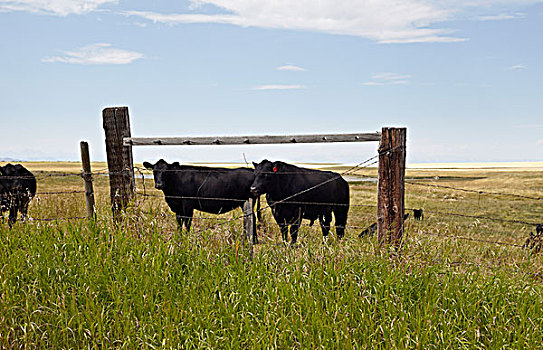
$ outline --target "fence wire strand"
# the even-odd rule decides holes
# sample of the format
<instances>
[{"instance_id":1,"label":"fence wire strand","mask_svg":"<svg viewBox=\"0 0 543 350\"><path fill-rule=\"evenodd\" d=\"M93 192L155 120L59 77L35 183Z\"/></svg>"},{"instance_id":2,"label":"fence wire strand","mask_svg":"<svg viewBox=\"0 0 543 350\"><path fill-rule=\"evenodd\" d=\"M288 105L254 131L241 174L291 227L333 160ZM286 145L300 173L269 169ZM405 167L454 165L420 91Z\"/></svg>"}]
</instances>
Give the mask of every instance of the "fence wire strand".
<instances>
[{"instance_id":1,"label":"fence wire strand","mask_svg":"<svg viewBox=\"0 0 543 350\"><path fill-rule=\"evenodd\" d=\"M539 200L537 201L543 200L543 197L535 197L516 194L502 192L482 190L478 190L459 188L443 185L425 183L413 182L413 180L405 181L406 184L418 186L431 187L441 188L464 192L482 194L488 195L505 196L534 200Z\"/></svg>"},{"instance_id":2,"label":"fence wire strand","mask_svg":"<svg viewBox=\"0 0 543 350\"><path fill-rule=\"evenodd\" d=\"M474 242L494 244L501 245L516 247L521 248L524 246L519 244L514 243L499 241L480 239L475 238L471 237L451 235L425 231L418 231L417 234L421 234L426 235L433 236L441 238L449 238L461 240L465 240Z\"/></svg>"}]
</instances>

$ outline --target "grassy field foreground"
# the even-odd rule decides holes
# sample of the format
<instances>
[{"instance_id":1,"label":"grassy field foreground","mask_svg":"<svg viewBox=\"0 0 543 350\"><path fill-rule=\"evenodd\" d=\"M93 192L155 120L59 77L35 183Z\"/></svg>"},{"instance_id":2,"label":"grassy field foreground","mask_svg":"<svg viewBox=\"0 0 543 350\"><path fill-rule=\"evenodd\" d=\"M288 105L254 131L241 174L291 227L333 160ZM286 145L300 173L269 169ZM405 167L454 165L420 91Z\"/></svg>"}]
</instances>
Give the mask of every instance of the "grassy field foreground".
<instances>
[{"instance_id":1,"label":"grassy field foreground","mask_svg":"<svg viewBox=\"0 0 543 350\"><path fill-rule=\"evenodd\" d=\"M361 228L376 220L374 207L355 206L351 209L346 238L341 243L332 238L325 244L316 227L302 227L299 246L292 248L281 245L277 228L267 211L259 230L260 244L256 246L253 261L241 241L241 221L233 220L240 212L222 215L219 221L197 220L190 235L178 233L174 219L161 197L138 197L119 225L112 222L108 204L107 177L95 177L99 221L33 221L18 224L10 231L5 224L0 225L0 348L328 348L539 348L543 340L543 260L541 256L515 246L480 242L485 240L522 244L532 226L434 214L445 211L538 222L543 220L541 201L455 192L443 188L408 185L406 189L406 206L426 209L425 220L421 222L408 220L404 246L398 258L376 248L375 238L357 238ZM540 197L543 186L543 171L462 171L410 170L407 175L413 181L457 187L506 192ZM30 214L34 219L85 215L84 198L78 193L63 195L40 195L32 203ZM38 192L82 189L82 180L77 177L38 177ZM352 204L375 204L375 183L351 184ZM138 189L150 195L160 195L152 187L152 180L137 179ZM477 239L469 241L450 236ZM365 175L373 175L374 170L367 170Z\"/></svg>"}]
</instances>

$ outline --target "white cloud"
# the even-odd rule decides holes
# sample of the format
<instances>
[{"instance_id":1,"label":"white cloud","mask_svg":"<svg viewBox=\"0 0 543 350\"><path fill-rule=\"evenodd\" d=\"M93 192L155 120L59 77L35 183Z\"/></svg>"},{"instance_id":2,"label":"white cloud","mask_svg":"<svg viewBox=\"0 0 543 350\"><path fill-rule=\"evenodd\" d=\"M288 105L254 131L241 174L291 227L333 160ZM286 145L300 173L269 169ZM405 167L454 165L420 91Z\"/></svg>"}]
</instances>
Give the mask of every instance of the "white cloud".
<instances>
[{"instance_id":1,"label":"white cloud","mask_svg":"<svg viewBox=\"0 0 543 350\"><path fill-rule=\"evenodd\" d=\"M0 11L24 11L36 13L44 13L65 16L71 14L81 14L96 11L101 6L107 4L113 4L118 2L118 0L0 0Z\"/></svg>"},{"instance_id":2,"label":"white cloud","mask_svg":"<svg viewBox=\"0 0 543 350\"><path fill-rule=\"evenodd\" d=\"M518 65L514 65L508 68L510 70L522 70L527 69L525 68L527 67L522 64L516 64Z\"/></svg>"},{"instance_id":3,"label":"white cloud","mask_svg":"<svg viewBox=\"0 0 543 350\"><path fill-rule=\"evenodd\" d=\"M128 64L138 59L143 58L143 54L137 52L114 48L110 44L104 43L99 43L86 46L73 51L65 51L63 56L46 57L41 61L49 63L64 63L88 65L109 64Z\"/></svg>"},{"instance_id":4,"label":"white cloud","mask_svg":"<svg viewBox=\"0 0 543 350\"><path fill-rule=\"evenodd\" d=\"M253 87L252 90L291 90L306 89L307 87L303 85L284 85L278 84L272 85L274 84L270 85L262 85Z\"/></svg>"},{"instance_id":5,"label":"white cloud","mask_svg":"<svg viewBox=\"0 0 543 350\"><path fill-rule=\"evenodd\" d=\"M372 75L371 80L366 82L362 83L362 85L369 86L373 86L396 85L401 85L408 84L411 77L411 75L404 75L393 73L388 72L384 73L380 73Z\"/></svg>"},{"instance_id":6,"label":"white cloud","mask_svg":"<svg viewBox=\"0 0 543 350\"><path fill-rule=\"evenodd\" d=\"M276 70L285 71L307 71L307 69L298 66L292 65L283 65L285 66L280 66L276 68Z\"/></svg>"},{"instance_id":7,"label":"white cloud","mask_svg":"<svg viewBox=\"0 0 543 350\"><path fill-rule=\"evenodd\" d=\"M222 14L165 14L141 11L126 11L125 15L142 17L157 23L175 24L186 23L213 23L230 24L245 27L255 27L313 31L365 37L383 43L428 42L452 42L465 40L462 38L452 37L449 30L430 28L432 24L444 21L451 18L452 12L430 4L422 0L382 0L378 1L360 0L343 0L339 2L335 0L300 0L296 1L284 0L271 1L265 0L192 0L193 3L212 5L226 13Z\"/></svg>"},{"instance_id":8,"label":"white cloud","mask_svg":"<svg viewBox=\"0 0 543 350\"><path fill-rule=\"evenodd\" d=\"M508 20L524 18L526 15L523 13L515 13L511 14L501 13L503 14L493 15L486 15L477 17L478 20L483 21L493 21Z\"/></svg>"}]
</instances>

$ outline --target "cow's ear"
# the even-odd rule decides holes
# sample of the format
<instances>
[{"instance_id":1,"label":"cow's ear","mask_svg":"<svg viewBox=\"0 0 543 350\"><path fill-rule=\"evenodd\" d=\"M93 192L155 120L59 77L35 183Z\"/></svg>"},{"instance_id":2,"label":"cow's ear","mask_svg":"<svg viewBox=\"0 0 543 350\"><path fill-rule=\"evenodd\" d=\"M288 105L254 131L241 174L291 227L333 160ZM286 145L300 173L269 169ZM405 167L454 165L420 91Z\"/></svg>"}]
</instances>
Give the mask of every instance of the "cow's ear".
<instances>
[{"instance_id":1,"label":"cow's ear","mask_svg":"<svg viewBox=\"0 0 543 350\"><path fill-rule=\"evenodd\" d=\"M252 162L253 166L256 168L258 164L259 163Z\"/></svg>"},{"instance_id":2,"label":"cow's ear","mask_svg":"<svg viewBox=\"0 0 543 350\"><path fill-rule=\"evenodd\" d=\"M180 163L178 162L173 162L175 163L170 164L175 167L179 167L180 165Z\"/></svg>"},{"instance_id":3,"label":"cow's ear","mask_svg":"<svg viewBox=\"0 0 543 350\"><path fill-rule=\"evenodd\" d=\"M272 163L272 169L273 173L276 173L282 170L282 168L280 164L276 162L274 163Z\"/></svg>"},{"instance_id":4,"label":"cow's ear","mask_svg":"<svg viewBox=\"0 0 543 350\"><path fill-rule=\"evenodd\" d=\"M144 163L143 161L143 166L148 169L153 170L154 166L150 163L146 161Z\"/></svg>"}]
</instances>

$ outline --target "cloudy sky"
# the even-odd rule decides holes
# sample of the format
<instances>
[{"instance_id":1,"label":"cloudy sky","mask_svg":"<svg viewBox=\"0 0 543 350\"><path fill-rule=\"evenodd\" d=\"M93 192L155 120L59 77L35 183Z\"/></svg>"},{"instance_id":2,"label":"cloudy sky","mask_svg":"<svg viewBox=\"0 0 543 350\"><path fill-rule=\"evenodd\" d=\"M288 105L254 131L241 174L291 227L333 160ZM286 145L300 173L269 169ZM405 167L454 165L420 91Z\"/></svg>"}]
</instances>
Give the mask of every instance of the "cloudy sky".
<instances>
[{"instance_id":1,"label":"cloudy sky","mask_svg":"<svg viewBox=\"0 0 543 350\"><path fill-rule=\"evenodd\" d=\"M360 132L380 130L381 126L406 126L408 130L408 159L412 162L456 161L543 161L543 0L294 0L153 0L0 0L0 119L1 123L0 158L59 160L78 160L79 140L89 141L93 160L105 160L101 110L109 106L129 106L133 136L229 135ZM258 161L264 157L302 162L357 162L374 155L377 144L251 146L241 147L146 147L134 149L136 161L163 158L182 161Z\"/></svg>"}]
</instances>

